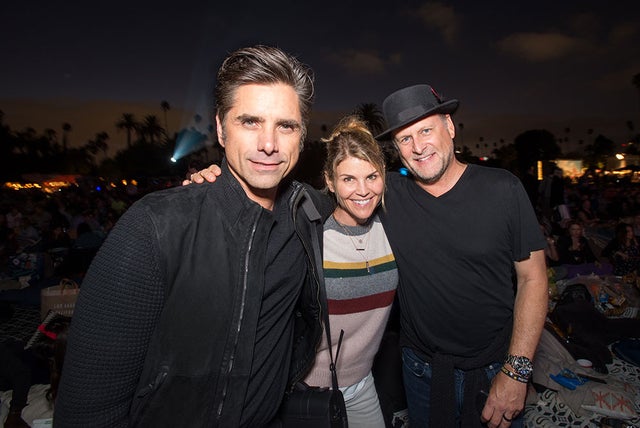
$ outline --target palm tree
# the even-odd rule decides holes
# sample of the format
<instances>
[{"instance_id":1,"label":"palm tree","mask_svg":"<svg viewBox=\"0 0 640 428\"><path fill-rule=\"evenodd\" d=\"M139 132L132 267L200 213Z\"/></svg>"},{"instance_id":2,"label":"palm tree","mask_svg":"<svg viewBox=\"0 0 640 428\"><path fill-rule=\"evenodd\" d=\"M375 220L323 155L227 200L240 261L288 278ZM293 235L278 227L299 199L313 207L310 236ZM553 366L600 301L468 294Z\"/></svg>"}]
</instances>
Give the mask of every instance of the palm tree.
<instances>
[{"instance_id":1,"label":"palm tree","mask_svg":"<svg viewBox=\"0 0 640 428\"><path fill-rule=\"evenodd\" d=\"M20 143L18 147L21 154L31 157L35 156L35 145L33 144L36 138L36 132L34 128L30 127L27 127L20 131L16 134Z\"/></svg>"},{"instance_id":2,"label":"palm tree","mask_svg":"<svg viewBox=\"0 0 640 428\"><path fill-rule=\"evenodd\" d=\"M48 128L46 128L43 132L44 137L48 142L50 149L54 151L58 151L59 149L59 145L57 139L57 133L54 129Z\"/></svg>"},{"instance_id":3,"label":"palm tree","mask_svg":"<svg viewBox=\"0 0 640 428\"><path fill-rule=\"evenodd\" d=\"M367 127L374 136L379 134L384 130L386 122L378 106L374 103L361 103L351 112L365 122ZM385 159L388 168L395 169L401 166L398 153L391 141L381 141L381 146ZM327 130L326 125L322 125L322 130L324 134Z\"/></svg>"},{"instance_id":4,"label":"palm tree","mask_svg":"<svg viewBox=\"0 0 640 428\"><path fill-rule=\"evenodd\" d=\"M129 113L123 113L119 120L115 124L116 128L120 130L124 129L127 133L127 147L131 149L131 141L133 132L138 132L140 124L136 121L133 114Z\"/></svg>"},{"instance_id":5,"label":"palm tree","mask_svg":"<svg viewBox=\"0 0 640 428\"><path fill-rule=\"evenodd\" d=\"M50 156L54 156L52 155L57 154L60 152L60 145L57 139L57 133L54 129L46 128L43 132L43 138L46 143L46 149Z\"/></svg>"},{"instance_id":6,"label":"palm tree","mask_svg":"<svg viewBox=\"0 0 640 428\"><path fill-rule=\"evenodd\" d=\"M107 140L111 137L109 137L108 133L104 132L97 133L96 136L95 141L95 145L98 150L102 151L104 156L106 157L106 153L108 149L108 145Z\"/></svg>"},{"instance_id":7,"label":"palm tree","mask_svg":"<svg viewBox=\"0 0 640 428\"><path fill-rule=\"evenodd\" d=\"M108 148L107 140L109 139L109 135L105 132L96 133L94 140L89 140L85 146L86 151L93 156L94 165L98 165L95 159L98 152L102 151L106 158L106 152Z\"/></svg>"},{"instance_id":8,"label":"palm tree","mask_svg":"<svg viewBox=\"0 0 640 428\"><path fill-rule=\"evenodd\" d=\"M147 115L144 119L140 129L141 134L145 137L149 138L149 142L152 144L155 144L156 140L166 132L159 123L158 118L154 115Z\"/></svg>"},{"instance_id":9,"label":"palm tree","mask_svg":"<svg viewBox=\"0 0 640 428\"><path fill-rule=\"evenodd\" d=\"M374 103L363 103L358 105L355 109L353 113L362 119L365 123L371 132L375 135L381 133L385 125L385 121L383 116L378 106Z\"/></svg>"},{"instance_id":10,"label":"palm tree","mask_svg":"<svg viewBox=\"0 0 640 428\"><path fill-rule=\"evenodd\" d=\"M62 138L63 148L63 152L66 153L68 149L68 135L71 130L72 130L72 126L69 123L65 122L62 125L63 133Z\"/></svg>"},{"instance_id":11,"label":"palm tree","mask_svg":"<svg viewBox=\"0 0 640 428\"><path fill-rule=\"evenodd\" d=\"M166 129L167 136L170 135L168 126L167 113L171 108L170 104L165 100L164 99L161 103L161 107L163 111L164 115L165 131Z\"/></svg>"}]
</instances>

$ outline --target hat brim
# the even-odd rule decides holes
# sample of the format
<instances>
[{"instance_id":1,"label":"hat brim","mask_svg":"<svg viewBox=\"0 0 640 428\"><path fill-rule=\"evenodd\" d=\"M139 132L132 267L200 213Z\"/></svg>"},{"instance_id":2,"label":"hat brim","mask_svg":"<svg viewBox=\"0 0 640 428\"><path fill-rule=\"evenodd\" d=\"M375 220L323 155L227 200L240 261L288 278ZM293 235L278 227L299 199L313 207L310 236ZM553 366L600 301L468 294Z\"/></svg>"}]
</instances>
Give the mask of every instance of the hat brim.
<instances>
[{"instance_id":1,"label":"hat brim","mask_svg":"<svg viewBox=\"0 0 640 428\"><path fill-rule=\"evenodd\" d=\"M410 117L394 125L375 137L376 140L384 141L391 139L391 134L398 130L419 120L432 115L439 114L452 114L457 110L459 103L458 99L453 99L444 102L433 108L419 113L412 117Z\"/></svg>"}]
</instances>

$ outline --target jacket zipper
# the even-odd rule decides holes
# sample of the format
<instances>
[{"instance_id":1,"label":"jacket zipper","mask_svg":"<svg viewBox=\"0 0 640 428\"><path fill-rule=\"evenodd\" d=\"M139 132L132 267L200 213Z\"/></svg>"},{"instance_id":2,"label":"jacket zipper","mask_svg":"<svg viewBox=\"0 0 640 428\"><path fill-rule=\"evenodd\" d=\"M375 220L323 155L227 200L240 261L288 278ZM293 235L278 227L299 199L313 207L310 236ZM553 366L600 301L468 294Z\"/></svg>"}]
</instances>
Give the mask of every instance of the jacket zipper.
<instances>
[{"instance_id":1,"label":"jacket zipper","mask_svg":"<svg viewBox=\"0 0 640 428\"><path fill-rule=\"evenodd\" d=\"M243 319L246 300L246 295L248 287L248 275L250 255L257 228L258 220L260 216L259 214L252 226L250 237L245 255L243 270L242 287L242 293L239 316L236 324L235 337L233 345L232 352L230 356L225 378L225 383L223 388L220 402L217 411L217 420L221 417L228 388L230 379L230 374L233 368L241 327Z\"/></svg>"}]
</instances>

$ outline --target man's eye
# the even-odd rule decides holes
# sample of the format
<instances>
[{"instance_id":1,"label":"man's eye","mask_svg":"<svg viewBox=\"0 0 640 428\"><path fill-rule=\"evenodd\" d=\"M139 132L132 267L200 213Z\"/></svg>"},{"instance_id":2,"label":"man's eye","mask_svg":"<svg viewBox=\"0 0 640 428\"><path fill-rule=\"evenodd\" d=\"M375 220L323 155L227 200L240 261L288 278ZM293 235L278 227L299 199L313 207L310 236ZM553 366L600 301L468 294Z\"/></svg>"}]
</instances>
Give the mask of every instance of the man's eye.
<instances>
[{"instance_id":1,"label":"man's eye","mask_svg":"<svg viewBox=\"0 0 640 428\"><path fill-rule=\"evenodd\" d=\"M372 174L368 176L368 178L370 181L374 181L378 178L378 174L376 173L374 174Z\"/></svg>"},{"instance_id":2,"label":"man's eye","mask_svg":"<svg viewBox=\"0 0 640 428\"><path fill-rule=\"evenodd\" d=\"M295 124L289 124L285 123L280 125L280 129L284 132L289 133L291 133L297 130L298 128L299 127Z\"/></svg>"}]
</instances>

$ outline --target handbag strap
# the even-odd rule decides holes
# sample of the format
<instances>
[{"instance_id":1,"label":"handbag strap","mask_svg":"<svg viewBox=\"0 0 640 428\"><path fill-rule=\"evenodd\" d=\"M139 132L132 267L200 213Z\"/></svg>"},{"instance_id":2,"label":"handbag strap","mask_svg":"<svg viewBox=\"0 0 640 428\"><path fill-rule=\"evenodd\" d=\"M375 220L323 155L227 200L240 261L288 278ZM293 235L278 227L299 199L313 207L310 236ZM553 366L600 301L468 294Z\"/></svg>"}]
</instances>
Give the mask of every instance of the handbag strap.
<instances>
[{"instance_id":1,"label":"handbag strap","mask_svg":"<svg viewBox=\"0 0 640 428\"><path fill-rule=\"evenodd\" d=\"M328 301L326 293L323 271L323 261L321 257L321 252L322 248L320 245L317 231L315 230L311 232L314 249L314 254L316 265L316 271L318 278L319 293L322 301L320 306L323 313L323 320L325 325L324 329L327 337L328 348L330 356L330 368L332 379L332 386L334 390L338 390L338 382L335 362L337 361L344 334L344 330L341 329L336 351L335 360L333 356L329 317L328 310ZM325 305L321 305L323 301Z\"/></svg>"}]
</instances>

